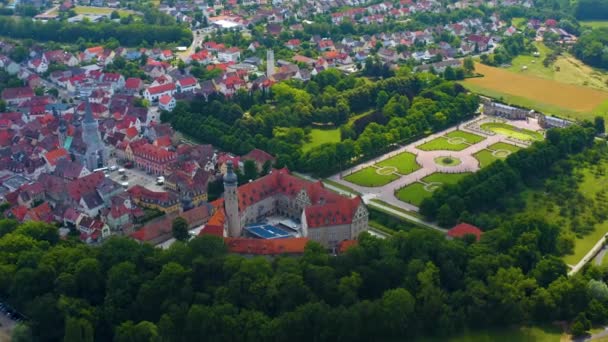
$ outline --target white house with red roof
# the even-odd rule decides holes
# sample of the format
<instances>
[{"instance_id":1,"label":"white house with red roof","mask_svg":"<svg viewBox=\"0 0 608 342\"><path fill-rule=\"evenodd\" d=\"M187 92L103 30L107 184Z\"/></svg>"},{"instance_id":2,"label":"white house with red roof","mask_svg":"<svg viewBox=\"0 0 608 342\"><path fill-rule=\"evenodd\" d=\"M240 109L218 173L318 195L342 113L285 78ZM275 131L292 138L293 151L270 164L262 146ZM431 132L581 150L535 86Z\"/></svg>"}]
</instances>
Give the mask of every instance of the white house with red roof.
<instances>
[{"instance_id":1,"label":"white house with red roof","mask_svg":"<svg viewBox=\"0 0 608 342\"><path fill-rule=\"evenodd\" d=\"M176 103L176 101L174 97L170 95L164 95L160 97L158 104L159 109L171 112L175 107Z\"/></svg>"},{"instance_id":2,"label":"white house with red roof","mask_svg":"<svg viewBox=\"0 0 608 342\"><path fill-rule=\"evenodd\" d=\"M28 68L33 69L36 73L40 74L46 72L48 69L48 64L41 58L37 58L29 61L28 62Z\"/></svg>"},{"instance_id":3,"label":"white house with red roof","mask_svg":"<svg viewBox=\"0 0 608 342\"><path fill-rule=\"evenodd\" d=\"M240 58L240 51L241 50L236 47L230 47L232 48L225 49L218 51L217 55L219 60L222 62L238 62Z\"/></svg>"},{"instance_id":4,"label":"white house with red roof","mask_svg":"<svg viewBox=\"0 0 608 342\"><path fill-rule=\"evenodd\" d=\"M192 92L200 88L199 84L196 78L190 76L181 79L177 81L177 92L181 93Z\"/></svg>"},{"instance_id":5,"label":"white house with red roof","mask_svg":"<svg viewBox=\"0 0 608 342\"><path fill-rule=\"evenodd\" d=\"M177 91L175 83L167 83L155 86L148 87L143 94L144 98L151 102L157 102L160 98L160 97L164 95L168 95L173 96Z\"/></svg>"}]
</instances>

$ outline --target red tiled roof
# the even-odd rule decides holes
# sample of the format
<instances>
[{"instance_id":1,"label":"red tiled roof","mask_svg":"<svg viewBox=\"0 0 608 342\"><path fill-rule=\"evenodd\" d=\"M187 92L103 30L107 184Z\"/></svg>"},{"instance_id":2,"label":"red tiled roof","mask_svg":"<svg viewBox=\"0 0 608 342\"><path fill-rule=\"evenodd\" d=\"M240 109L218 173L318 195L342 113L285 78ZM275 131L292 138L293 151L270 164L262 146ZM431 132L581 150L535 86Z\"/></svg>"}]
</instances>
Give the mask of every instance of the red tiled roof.
<instances>
[{"instance_id":1,"label":"red tiled roof","mask_svg":"<svg viewBox=\"0 0 608 342\"><path fill-rule=\"evenodd\" d=\"M238 238L225 238L225 244L227 245L229 252L234 253L243 254L266 255L295 254L300 254L304 253L305 247L309 240L308 238L297 238L275 239L268 240L260 239Z\"/></svg>"},{"instance_id":2,"label":"red tiled roof","mask_svg":"<svg viewBox=\"0 0 608 342\"><path fill-rule=\"evenodd\" d=\"M480 229L470 224L466 223L460 223L448 231L447 235L451 237L457 238L461 238L465 236L466 235L475 235L478 242L480 238L483 233Z\"/></svg>"},{"instance_id":3,"label":"red tiled roof","mask_svg":"<svg viewBox=\"0 0 608 342\"><path fill-rule=\"evenodd\" d=\"M125 135L130 139L131 139L138 135L139 133L136 127L135 126L131 126L125 131Z\"/></svg>"},{"instance_id":4,"label":"red tiled roof","mask_svg":"<svg viewBox=\"0 0 608 342\"><path fill-rule=\"evenodd\" d=\"M17 220L22 221L27 213L28 210L27 207L21 205L11 209L11 212L12 214Z\"/></svg>"},{"instance_id":5,"label":"red tiled roof","mask_svg":"<svg viewBox=\"0 0 608 342\"><path fill-rule=\"evenodd\" d=\"M358 241L356 240L343 240L345 241L341 241L338 245L338 252L341 254L346 252L350 248L358 245Z\"/></svg>"},{"instance_id":6,"label":"red tiled roof","mask_svg":"<svg viewBox=\"0 0 608 342\"><path fill-rule=\"evenodd\" d=\"M161 96L159 100L159 103L164 105L168 105L171 101L173 98L172 96L168 95L164 94L166 95Z\"/></svg>"},{"instance_id":7,"label":"red tiled roof","mask_svg":"<svg viewBox=\"0 0 608 342\"><path fill-rule=\"evenodd\" d=\"M263 164L268 161L274 161L275 159L273 156L266 152L262 150L256 148L251 151L242 157L243 160L253 160L262 164Z\"/></svg>"},{"instance_id":8,"label":"red tiled roof","mask_svg":"<svg viewBox=\"0 0 608 342\"><path fill-rule=\"evenodd\" d=\"M175 90L175 84L173 83L168 83L164 84L148 88L148 92L153 95Z\"/></svg>"},{"instance_id":9,"label":"red tiled roof","mask_svg":"<svg viewBox=\"0 0 608 342\"><path fill-rule=\"evenodd\" d=\"M131 77L133 78L128 78L125 82L125 87L128 89L136 89L140 87L142 83L142 80L138 78L135 78Z\"/></svg>"},{"instance_id":10,"label":"red tiled roof","mask_svg":"<svg viewBox=\"0 0 608 342\"><path fill-rule=\"evenodd\" d=\"M183 78L178 81L181 87L189 87L194 85L197 83L197 79L193 77L185 77L187 78Z\"/></svg>"},{"instance_id":11,"label":"red tiled roof","mask_svg":"<svg viewBox=\"0 0 608 342\"><path fill-rule=\"evenodd\" d=\"M45 154L46 159L50 165L55 166L57 163L59 159L64 158L68 156L68 152L63 148L59 148L51 151Z\"/></svg>"},{"instance_id":12,"label":"red tiled roof","mask_svg":"<svg viewBox=\"0 0 608 342\"><path fill-rule=\"evenodd\" d=\"M21 87L17 88L6 88L2 91L2 95L1 95L3 99L8 100L20 98L33 97L34 93L32 89L28 87Z\"/></svg>"}]
</instances>

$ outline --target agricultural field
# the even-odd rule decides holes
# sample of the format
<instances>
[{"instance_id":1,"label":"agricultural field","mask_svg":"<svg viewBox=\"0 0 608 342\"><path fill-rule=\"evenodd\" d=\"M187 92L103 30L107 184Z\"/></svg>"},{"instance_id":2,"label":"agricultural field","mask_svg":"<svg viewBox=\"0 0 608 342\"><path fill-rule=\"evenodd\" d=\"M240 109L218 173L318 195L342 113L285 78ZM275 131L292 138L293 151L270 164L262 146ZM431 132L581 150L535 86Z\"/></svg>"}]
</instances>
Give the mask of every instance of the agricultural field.
<instances>
[{"instance_id":1,"label":"agricultural field","mask_svg":"<svg viewBox=\"0 0 608 342\"><path fill-rule=\"evenodd\" d=\"M543 140L543 135L537 132L525 129L515 127L511 125L504 123L500 123L493 122L489 123L485 123L481 125L481 128L485 130L494 132L503 135L516 139L524 141L538 141Z\"/></svg>"},{"instance_id":2,"label":"agricultural field","mask_svg":"<svg viewBox=\"0 0 608 342\"><path fill-rule=\"evenodd\" d=\"M347 176L343 178L349 182L362 186L371 187L376 187L385 185L399 178L397 174L392 173L386 174L381 174L383 169L378 169L374 167L370 166L362 169Z\"/></svg>"},{"instance_id":3,"label":"agricultural field","mask_svg":"<svg viewBox=\"0 0 608 342\"><path fill-rule=\"evenodd\" d=\"M392 167L396 168L397 172L402 175L408 174L420 169L420 165L417 164L415 155L409 152L405 152L395 156L382 161L376 164L377 166L382 167Z\"/></svg>"},{"instance_id":4,"label":"agricultural field","mask_svg":"<svg viewBox=\"0 0 608 342\"><path fill-rule=\"evenodd\" d=\"M500 142L492 145L483 150L478 152L474 156L479 162L481 168L486 167L495 161L499 159L504 159L510 154L519 150L520 148L517 146L505 143Z\"/></svg>"},{"instance_id":5,"label":"agricultural field","mask_svg":"<svg viewBox=\"0 0 608 342\"><path fill-rule=\"evenodd\" d=\"M593 88L600 90L608 91L608 74L601 70L593 68L585 64L570 54L565 53L558 57L555 62L547 67L543 66L543 60L553 51L541 42L534 43L540 55L536 57L532 55L520 55L513 59L510 67L505 69L516 73L544 78L563 83Z\"/></svg>"},{"instance_id":6,"label":"agricultural field","mask_svg":"<svg viewBox=\"0 0 608 342\"><path fill-rule=\"evenodd\" d=\"M433 191L444 184L455 184L463 178L471 173L435 173L423 178L419 181L408 185L396 191L395 195L399 200L418 206L426 198L430 197Z\"/></svg>"},{"instance_id":7,"label":"agricultural field","mask_svg":"<svg viewBox=\"0 0 608 342\"><path fill-rule=\"evenodd\" d=\"M340 130L336 128L334 129L312 129L310 133L310 141L302 146L302 152L305 152L317 146L327 143L335 143L340 142L341 139Z\"/></svg>"},{"instance_id":8,"label":"agricultural field","mask_svg":"<svg viewBox=\"0 0 608 342\"><path fill-rule=\"evenodd\" d=\"M434 139L428 142L418 146L415 148L425 151L445 150L450 151L459 151L463 150L471 145L475 144L485 139L484 137L470 133L462 131L454 131L442 136Z\"/></svg>"},{"instance_id":9,"label":"agricultural field","mask_svg":"<svg viewBox=\"0 0 608 342\"><path fill-rule=\"evenodd\" d=\"M578 119L591 119L598 114L608 116L608 92L583 86L568 84L545 78L488 66L478 63L475 70L485 77L471 78L463 81L463 85L474 92L498 99L503 102L533 109L546 113Z\"/></svg>"}]
</instances>

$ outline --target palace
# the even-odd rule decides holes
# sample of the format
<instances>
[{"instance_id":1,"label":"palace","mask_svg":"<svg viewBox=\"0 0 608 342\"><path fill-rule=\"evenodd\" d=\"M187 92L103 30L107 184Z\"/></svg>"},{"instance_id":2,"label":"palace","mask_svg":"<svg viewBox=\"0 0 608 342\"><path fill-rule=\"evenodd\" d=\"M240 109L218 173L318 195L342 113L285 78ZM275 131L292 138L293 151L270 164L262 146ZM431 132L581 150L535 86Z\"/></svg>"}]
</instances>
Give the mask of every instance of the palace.
<instances>
[{"instance_id":1,"label":"palace","mask_svg":"<svg viewBox=\"0 0 608 342\"><path fill-rule=\"evenodd\" d=\"M204 230L223 232L223 236L232 237L248 236L266 239L285 238L299 238L304 237L320 243L328 248L336 248L342 241L356 239L360 233L368 229L368 211L360 197L348 198L327 190L321 182L310 182L291 175L287 169L274 170L269 174L259 179L237 187L237 177L233 170L232 162L228 162L228 169L224 177L224 198L216 204L216 212Z\"/></svg>"}]
</instances>

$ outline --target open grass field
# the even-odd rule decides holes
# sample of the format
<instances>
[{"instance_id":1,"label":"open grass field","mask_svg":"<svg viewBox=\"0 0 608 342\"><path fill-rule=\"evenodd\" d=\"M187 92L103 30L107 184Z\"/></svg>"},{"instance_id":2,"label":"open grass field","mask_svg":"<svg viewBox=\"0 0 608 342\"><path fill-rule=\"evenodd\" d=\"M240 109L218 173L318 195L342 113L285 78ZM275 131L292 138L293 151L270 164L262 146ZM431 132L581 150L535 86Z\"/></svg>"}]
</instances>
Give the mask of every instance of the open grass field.
<instances>
[{"instance_id":1,"label":"open grass field","mask_svg":"<svg viewBox=\"0 0 608 342\"><path fill-rule=\"evenodd\" d=\"M382 161L376 164L377 166L382 167L389 167L391 166L396 168L399 174L405 175L420 169L420 165L417 164L415 155L408 152L404 152L388 159Z\"/></svg>"},{"instance_id":2,"label":"open grass field","mask_svg":"<svg viewBox=\"0 0 608 342\"><path fill-rule=\"evenodd\" d=\"M417 339L416 342L499 342L552 342L569 341L567 335L562 332L560 328L552 326L543 326L541 327L512 327L501 329L488 329L471 332L467 332L453 337L437 339Z\"/></svg>"},{"instance_id":3,"label":"open grass field","mask_svg":"<svg viewBox=\"0 0 608 342\"><path fill-rule=\"evenodd\" d=\"M538 141L543 140L543 135L537 132L525 129L517 128L511 125L503 123L497 123L494 122L490 123L485 123L481 125L482 129L490 131L513 138L524 141Z\"/></svg>"},{"instance_id":4,"label":"open grass field","mask_svg":"<svg viewBox=\"0 0 608 342\"><path fill-rule=\"evenodd\" d=\"M608 117L608 92L583 86L568 84L549 79L488 66L477 63L476 71L485 77L467 79L462 83L471 91L484 95L495 98L507 103L530 108L546 113L578 119L592 119L595 115L600 114Z\"/></svg>"},{"instance_id":5,"label":"open grass field","mask_svg":"<svg viewBox=\"0 0 608 342\"><path fill-rule=\"evenodd\" d=\"M310 141L302 146L302 151L305 152L317 146L327 143L335 143L340 142L341 137L339 128L333 129L312 129L310 133Z\"/></svg>"},{"instance_id":6,"label":"open grass field","mask_svg":"<svg viewBox=\"0 0 608 342\"><path fill-rule=\"evenodd\" d=\"M599 28L608 27L608 21L579 21L582 26L584 26L592 28Z\"/></svg>"},{"instance_id":7,"label":"open grass field","mask_svg":"<svg viewBox=\"0 0 608 342\"><path fill-rule=\"evenodd\" d=\"M495 161L499 159L504 159L511 153L515 152L520 149L518 146L500 142L490 146L486 149L478 152L473 156L479 161L481 169L482 168L486 167Z\"/></svg>"},{"instance_id":8,"label":"open grass field","mask_svg":"<svg viewBox=\"0 0 608 342\"><path fill-rule=\"evenodd\" d=\"M420 180L425 183L415 182L395 191L395 196L400 200L414 205L419 206L422 201L432 195L432 189L442 185L443 184L454 184L463 178L469 175L471 173L455 173L451 174L447 173L434 173Z\"/></svg>"},{"instance_id":9,"label":"open grass field","mask_svg":"<svg viewBox=\"0 0 608 342\"><path fill-rule=\"evenodd\" d=\"M399 178L399 176L392 174L382 175L377 173L377 169L373 167L367 167L358 171L343 178L344 179L350 182L361 186L372 187L376 187L385 185Z\"/></svg>"},{"instance_id":10,"label":"open grass field","mask_svg":"<svg viewBox=\"0 0 608 342\"><path fill-rule=\"evenodd\" d=\"M77 14L100 15L110 15L113 11L117 11L121 17L126 16L130 14L134 14L133 12L126 10L117 9L106 7L79 6L74 6L74 10Z\"/></svg>"}]
</instances>

